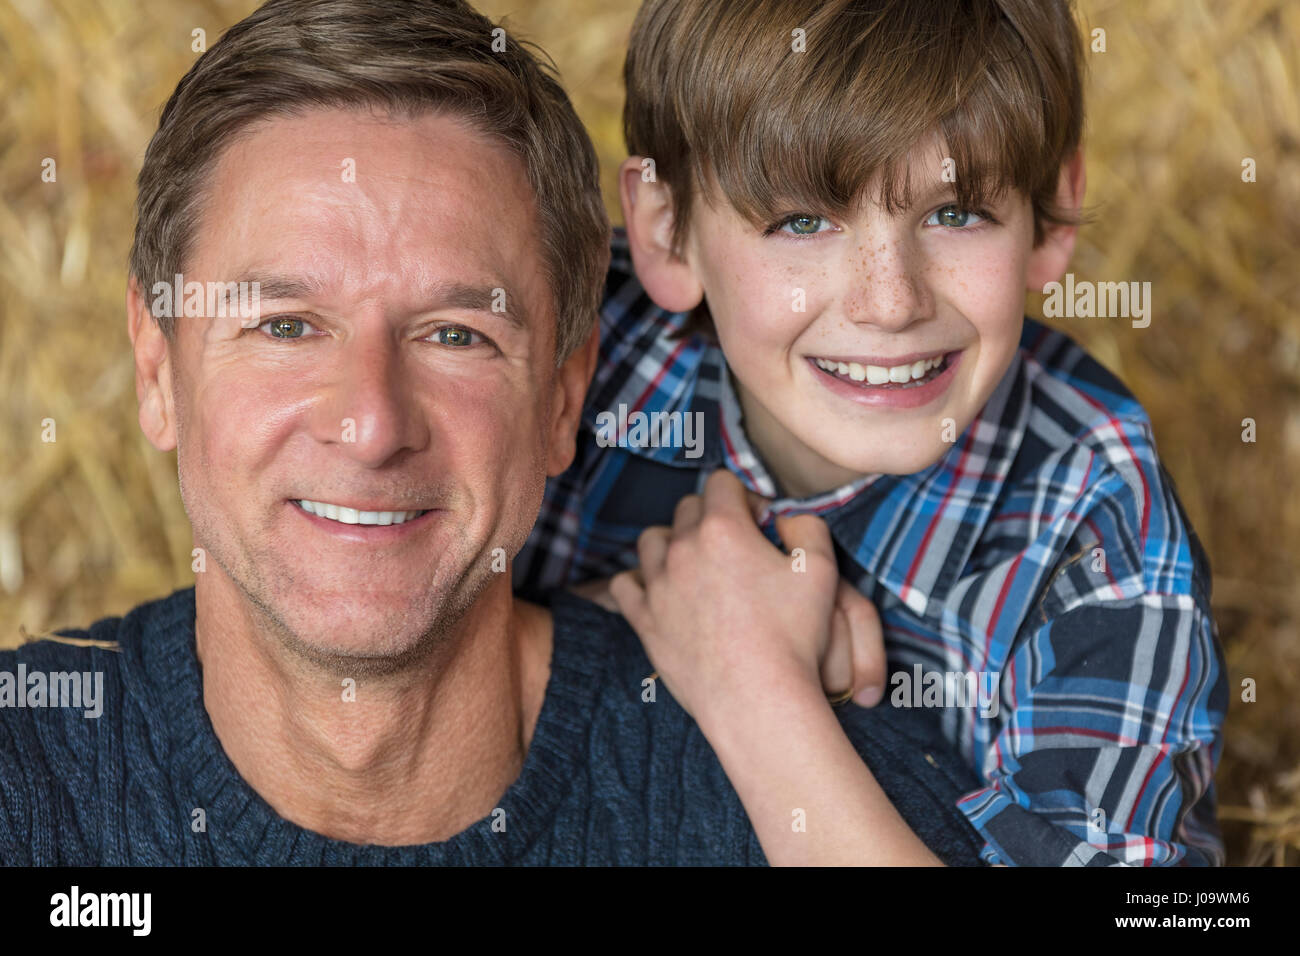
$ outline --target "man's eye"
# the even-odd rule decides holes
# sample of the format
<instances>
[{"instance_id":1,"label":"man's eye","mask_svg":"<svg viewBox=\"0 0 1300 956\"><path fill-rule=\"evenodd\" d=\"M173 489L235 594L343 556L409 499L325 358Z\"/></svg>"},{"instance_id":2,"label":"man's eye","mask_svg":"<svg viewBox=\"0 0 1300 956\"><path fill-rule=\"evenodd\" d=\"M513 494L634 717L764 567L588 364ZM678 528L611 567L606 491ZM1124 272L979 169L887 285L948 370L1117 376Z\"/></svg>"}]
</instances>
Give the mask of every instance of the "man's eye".
<instances>
[{"instance_id":1,"label":"man's eye","mask_svg":"<svg viewBox=\"0 0 1300 956\"><path fill-rule=\"evenodd\" d=\"M261 328L266 329L271 337L279 339L298 339L307 334L307 330L312 328L310 324L299 318L291 316L280 316L263 322Z\"/></svg>"},{"instance_id":2,"label":"man's eye","mask_svg":"<svg viewBox=\"0 0 1300 956\"><path fill-rule=\"evenodd\" d=\"M460 327L449 326L439 329L436 333L437 341L441 344L453 347L464 347L474 344L475 333L467 329Z\"/></svg>"},{"instance_id":3,"label":"man's eye","mask_svg":"<svg viewBox=\"0 0 1300 956\"><path fill-rule=\"evenodd\" d=\"M963 209L955 205L949 205L936 210L926 221L926 225L933 225L959 229L985 221L987 217L978 213Z\"/></svg>"},{"instance_id":4,"label":"man's eye","mask_svg":"<svg viewBox=\"0 0 1300 956\"><path fill-rule=\"evenodd\" d=\"M833 227L829 220L819 216L804 214L798 214L786 218L775 224L767 230L767 235L779 231L789 235L804 236L817 234Z\"/></svg>"}]
</instances>

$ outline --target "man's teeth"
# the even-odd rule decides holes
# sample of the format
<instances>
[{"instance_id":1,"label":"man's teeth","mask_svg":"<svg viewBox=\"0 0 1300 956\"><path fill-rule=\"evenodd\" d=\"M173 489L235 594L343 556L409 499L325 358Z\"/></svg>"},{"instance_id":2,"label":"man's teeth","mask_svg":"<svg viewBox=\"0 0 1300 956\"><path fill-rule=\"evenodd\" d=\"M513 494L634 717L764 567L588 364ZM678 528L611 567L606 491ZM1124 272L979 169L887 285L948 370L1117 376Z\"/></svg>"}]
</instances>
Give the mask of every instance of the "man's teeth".
<instances>
[{"instance_id":1,"label":"man's teeth","mask_svg":"<svg viewBox=\"0 0 1300 956\"><path fill-rule=\"evenodd\" d=\"M819 367L831 373L846 377L857 382L866 382L871 385L881 385L891 383L906 383L922 378L943 363L943 355L906 364L890 367L839 362L821 358L814 360Z\"/></svg>"},{"instance_id":2,"label":"man's teeth","mask_svg":"<svg viewBox=\"0 0 1300 956\"><path fill-rule=\"evenodd\" d=\"M424 514L423 510L409 511L361 511L332 504L307 500L298 500L297 504L304 510L312 514L348 524L375 525L389 525L400 524Z\"/></svg>"}]
</instances>

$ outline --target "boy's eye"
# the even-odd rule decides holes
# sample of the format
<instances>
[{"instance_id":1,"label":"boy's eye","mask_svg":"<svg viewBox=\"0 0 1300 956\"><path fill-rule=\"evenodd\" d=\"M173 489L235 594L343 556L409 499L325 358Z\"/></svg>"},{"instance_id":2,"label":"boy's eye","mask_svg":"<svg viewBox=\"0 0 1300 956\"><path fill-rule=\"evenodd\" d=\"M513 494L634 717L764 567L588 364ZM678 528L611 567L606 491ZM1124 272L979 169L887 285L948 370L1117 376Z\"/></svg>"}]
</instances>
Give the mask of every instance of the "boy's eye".
<instances>
[{"instance_id":1,"label":"boy's eye","mask_svg":"<svg viewBox=\"0 0 1300 956\"><path fill-rule=\"evenodd\" d=\"M312 328L310 324L299 318L292 316L280 316L268 320L259 327L266 329L271 337L279 339L298 339L306 335L306 330Z\"/></svg>"},{"instance_id":2,"label":"boy's eye","mask_svg":"<svg viewBox=\"0 0 1300 956\"><path fill-rule=\"evenodd\" d=\"M948 205L937 210L926 220L926 225L934 225L958 229L984 221L986 217L954 205Z\"/></svg>"},{"instance_id":3,"label":"boy's eye","mask_svg":"<svg viewBox=\"0 0 1300 956\"><path fill-rule=\"evenodd\" d=\"M436 333L437 341L441 344L453 347L465 347L474 344L475 333L467 329L460 327L449 326L439 329Z\"/></svg>"},{"instance_id":4,"label":"boy's eye","mask_svg":"<svg viewBox=\"0 0 1300 956\"><path fill-rule=\"evenodd\" d=\"M817 234L833 227L829 220L819 216L806 214L798 214L786 218L775 224L767 230L768 234L779 231L790 235L805 236Z\"/></svg>"}]
</instances>

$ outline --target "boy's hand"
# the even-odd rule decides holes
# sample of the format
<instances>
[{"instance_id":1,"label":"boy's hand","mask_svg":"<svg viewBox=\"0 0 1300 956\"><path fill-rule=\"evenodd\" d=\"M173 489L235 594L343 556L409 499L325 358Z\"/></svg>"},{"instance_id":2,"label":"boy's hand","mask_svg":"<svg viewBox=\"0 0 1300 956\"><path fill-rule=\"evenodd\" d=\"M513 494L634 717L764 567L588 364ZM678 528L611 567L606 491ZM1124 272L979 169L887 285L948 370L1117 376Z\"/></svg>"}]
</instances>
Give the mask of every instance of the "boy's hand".
<instances>
[{"instance_id":1,"label":"boy's hand","mask_svg":"<svg viewBox=\"0 0 1300 956\"><path fill-rule=\"evenodd\" d=\"M873 707L882 697L884 662L883 639L880 622L873 606L842 578L837 586L835 611L832 621L830 641L821 660L820 671L823 689L827 697L838 702L849 696L863 707ZM570 586L570 591L614 613L622 613L611 592L611 578L601 578ZM632 571L635 576L640 581L639 571Z\"/></svg>"},{"instance_id":2,"label":"boy's hand","mask_svg":"<svg viewBox=\"0 0 1300 956\"><path fill-rule=\"evenodd\" d=\"M672 528L648 528L637 543L641 567L612 578L610 594L639 635L651 660L682 706L702 724L717 713L734 719L738 707L801 684L826 685L828 691L861 690L858 701L869 707L883 696L884 656L879 616L869 601L840 580L828 531L822 519L808 515L776 519L780 539L798 556L783 553L763 537L749 509L741 482L724 469L710 476L702 496L688 496L678 503Z\"/></svg>"},{"instance_id":3,"label":"boy's hand","mask_svg":"<svg viewBox=\"0 0 1300 956\"><path fill-rule=\"evenodd\" d=\"M611 578L599 578L569 586L568 591L596 604L613 613L620 613L617 603L610 592Z\"/></svg>"}]
</instances>

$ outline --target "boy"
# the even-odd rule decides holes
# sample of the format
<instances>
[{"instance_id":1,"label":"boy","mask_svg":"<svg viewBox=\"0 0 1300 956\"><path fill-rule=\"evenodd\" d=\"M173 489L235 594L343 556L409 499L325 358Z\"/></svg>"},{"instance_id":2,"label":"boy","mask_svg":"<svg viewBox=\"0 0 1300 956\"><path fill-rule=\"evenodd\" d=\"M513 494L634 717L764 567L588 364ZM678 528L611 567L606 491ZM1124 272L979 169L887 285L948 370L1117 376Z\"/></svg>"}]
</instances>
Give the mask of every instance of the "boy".
<instances>
[{"instance_id":1,"label":"boy","mask_svg":"<svg viewBox=\"0 0 1300 956\"><path fill-rule=\"evenodd\" d=\"M944 730L986 783L959 801L991 864L1222 864L1212 788L1228 688L1209 603L1209 565L1157 458L1149 419L1127 390L1069 339L1023 316L1024 293L1061 278L1071 255L1083 195L1081 45L1067 0L988 0L966 3L769 0L648 0L639 13L628 48L625 128L631 157L619 171L627 237L617 236L602 320L601 359L586 403L586 432L571 470L549 484L540 520L516 564L516 585L528 592L617 575L611 591L670 688L706 729L734 713L763 734L752 746L816 749L802 727L774 718L782 692L804 684L782 676L776 693L755 692L746 654L786 655L803 675L825 643L767 651L788 627L792 574L826 559L880 611L890 668L887 706L941 706ZM742 488L764 500L762 531L790 547L796 514L824 519L828 538L802 523L788 558L741 527ZM660 439L671 414L702 425L703 444ZM653 425L636 437L623 430L641 412ZM737 717L726 728L737 748L744 734Z\"/></svg>"}]
</instances>

